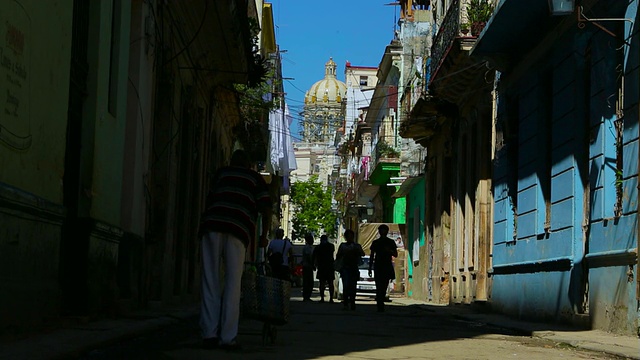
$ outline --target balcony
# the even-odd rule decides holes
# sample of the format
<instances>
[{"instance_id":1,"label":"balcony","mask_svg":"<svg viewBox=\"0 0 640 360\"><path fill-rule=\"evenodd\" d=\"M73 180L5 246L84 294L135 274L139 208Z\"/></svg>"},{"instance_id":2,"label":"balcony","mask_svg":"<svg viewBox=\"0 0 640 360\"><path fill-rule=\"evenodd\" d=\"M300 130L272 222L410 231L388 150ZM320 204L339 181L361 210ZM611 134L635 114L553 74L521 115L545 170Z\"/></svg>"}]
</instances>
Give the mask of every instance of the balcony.
<instances>
[{"instance_id":1,"label":"balcony","mask_svg":"<svg viewBox=\"0 0 640 360\"><path fill-rule=\"evenodd\" d=\"M371 170L371 174L369 177L369 183L376 185L385 185L391 176L397 176L400 170L401 159L400 158L400 152L383 140L379 140L374 151L375 156L372 160Z\"/></svg>"},{"instance_id":2,"label":"balcony","mask_svg":"<svg viewBox=\"0 0 640 360\"><path fill-rule=\"evenodd\" d=\"M461 24L467 23L467 6L468 0L453 0L447 12L444 17L434 40L431 51L431 68L428 87L430 95L453 104L460 104L466 101L464 94L469 93L474 88L479 72L480 74L485 62L470 58L469 54L476 43L480 30L463 33Z\"/></svg>"}]
</instances>

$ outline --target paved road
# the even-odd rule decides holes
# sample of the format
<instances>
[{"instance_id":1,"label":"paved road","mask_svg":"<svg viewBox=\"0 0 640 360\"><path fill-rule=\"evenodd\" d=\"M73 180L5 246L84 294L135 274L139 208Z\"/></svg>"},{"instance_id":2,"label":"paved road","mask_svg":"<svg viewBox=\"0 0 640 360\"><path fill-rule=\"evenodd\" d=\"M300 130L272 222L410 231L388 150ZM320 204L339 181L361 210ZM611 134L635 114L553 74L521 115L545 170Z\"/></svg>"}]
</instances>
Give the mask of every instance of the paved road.
<instances>
[{"instance_id":1,"label":"paved road","mask_svg":"<svg viewBox=\"0 0 640 360\"><path fill-rule=\"evenodd\" d=\"M293 297L291 305L292 314L290 323L279 327L275 344L263 346L261 333L262 323L246 319L241 321L239 339L243 346L240 352L228 352L221 350L204 350L200 348L197 318L191 317L177 324L107 348L92 350L80 359L315 359L519 359L538 360L561 359L616 359L600 353L584 351L539 338L520 336L512 331L489 326L483 323L461 320L448 312L416 305L410 305L397 298L387 306L387 312L377 314L374 302L364 299L358 302L356 311L343 311L340 304L318 303L302 303L299 297Z\"/></svg>"}]
</instances>

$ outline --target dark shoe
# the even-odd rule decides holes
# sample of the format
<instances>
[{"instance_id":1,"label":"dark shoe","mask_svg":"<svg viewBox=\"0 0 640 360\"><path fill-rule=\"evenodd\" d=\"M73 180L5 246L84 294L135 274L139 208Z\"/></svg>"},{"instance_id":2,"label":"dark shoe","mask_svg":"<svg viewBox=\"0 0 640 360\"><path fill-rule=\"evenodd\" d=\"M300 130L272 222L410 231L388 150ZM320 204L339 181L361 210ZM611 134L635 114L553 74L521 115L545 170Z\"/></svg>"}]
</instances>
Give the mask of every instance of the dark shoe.
<instances>
[{"instance_id":1,"label":"dark shoe","mask_svg":"<svg viewBox=\"0 0 640 360\"><path fill-rule=\"evenodd\" d=\"M321 298L319 302L324 303L324 301L325 303L324 298Z\"/></svg>"},{"instance_id":2,"label":"dark shoe","mask_svg":"<svg viewBox=\"0 0 640 360\"><path fill-rule=\"evenodd\" d=\"M229 351L238 351L242 349L242 346L235 340L230 341L232 342L226 343L222 343L219 345L220 349L226 350Z\"/></svg>"},{"instance_id":3,"label":"dark shoe","mask_svg":"<svg viewBox=\"0 0 640 360\"><path fill-rule=\"evenodd\" d=\"M215 337L211 337L213 338L204 338L203 341L202 345L204 349L215 349L219 347L219 339Z\"/></svg>"}]
</instances>

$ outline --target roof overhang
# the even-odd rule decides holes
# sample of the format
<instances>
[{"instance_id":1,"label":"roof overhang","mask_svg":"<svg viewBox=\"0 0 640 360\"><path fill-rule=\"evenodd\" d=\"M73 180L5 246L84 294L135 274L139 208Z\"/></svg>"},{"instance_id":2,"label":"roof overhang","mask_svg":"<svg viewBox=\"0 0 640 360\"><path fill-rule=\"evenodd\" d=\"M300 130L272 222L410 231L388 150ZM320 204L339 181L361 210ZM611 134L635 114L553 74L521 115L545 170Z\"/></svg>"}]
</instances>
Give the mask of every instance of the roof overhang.
<instances>
[{"instance_id":1,"label":"roof overhang","mask_svg":"<svg viewBox=\"0 0 640 360\"><path fill-rule=\"evenodd\" d=\"M522 0L501 0L497 6L494 13L477 40L475 45L471 50L471 56L485 58L501 71L507 69L511 63L527 53L539 43L550 28L554 27L568 16L552 16L549 9L548 0L527 0L524 7Z\"/></svg>"},{"instance_id":2,"label":"roof overhang","mask_svg":"<svg viewBox=\"0 0 640 360\"><path fill-rule=\"evenodd\" d=\"M264 3L262 11L261 33L262 41L261 48L264 56L276 52L277 48L275 33L274 29L275 29L274 21L273 17L272 4L268 3Z\"/></svg>"},{"instance_id":3,"label":"roof overhang","mask_svg":"<svg viewBox=\"0 0 640 360\"><path fill-rule=\"evenodd\" d=\"M384 55L383 56L378 67L377 76L378 80L382 83L386 82L387 75L388 75L393 64L393 60L398 60L402 54L403 48L401 42L398 40L392 40L390 44L386 46Z\"/></svg>"},{"instance_id":4,"label":"roof overhang","mask_svg":"<svg viewBox=\"0 0 640 360\"><path fill-rule=\"evenodd\" d=\"M402 123L399 130L399 135L404 138L410 138L419 143L424 139L427 139L434 135L438 130L439 125L443 123L447 117L454 117L457 111L455 107L450 103L441 100L432 96L428 95L418 100L408 116Z\"/></svg>"},{"instance_id":5,"label":"roof overhang","mask_svg":"<svg viewBox=\"0 0 640 360\"><path fill-rule=\"evenodd\" d=\"M410 177L405 180L404 181L397 191L390 197L394 198L399 198L406 197L417 184L422 180L423 180L423 176L417 176L415 177Z\"/></svg>"}]
</instances>

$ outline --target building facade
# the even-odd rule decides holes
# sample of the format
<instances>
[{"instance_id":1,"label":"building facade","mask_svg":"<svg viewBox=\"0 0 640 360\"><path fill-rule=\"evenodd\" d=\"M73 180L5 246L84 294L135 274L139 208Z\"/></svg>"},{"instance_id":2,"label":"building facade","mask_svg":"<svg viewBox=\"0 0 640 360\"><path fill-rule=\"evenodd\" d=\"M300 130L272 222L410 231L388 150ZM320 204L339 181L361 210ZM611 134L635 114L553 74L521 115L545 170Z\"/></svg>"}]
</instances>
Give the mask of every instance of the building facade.
<instances>
[{"instance_id":1,"label":"building facade","mask_svg":"<svg viewBox=\"0 0 640 360\"><path fill-rule=\"evenodd\" d=\"M639 41L635 26L638 20L638 1L615 2L595 1L577 4L562 15L556 15L546 2L531 3L525 13L520 10L515 1L503 0L472 51L473 56L486 58L499 71L496 83L496 127L493 169L495 205L491 304L498 310L520 317L572 322L603 330L631 335L638 335L640 296L638 273L638 127ZM517 12L520 16L516 29L513 17ZM527 31L533 27L538 29L532 33Z\"/></svg>"},{"instance_id":2,"label":"building facade","mask_svg":"<svg viewBox=\"0 0 640 360\"><path fill-rule=\"evenodd\" d=\"M472 2L455 0L431 2L436 29L427 66L426 91L411 107L401 126L401 136L411 138L427 148L424 218L425 226L425 244L408 250L413 269L414 296L439 304L482 303L497 311L521 318L568 323L630 335L637 334L639 313L637 193L638 165L638 37L632 29L638 18L638 1L615 4L601 1L575 4L561 16L554 13L553 2L531 1L524 12L520 2L508 0L484 2L491 11L484 27L472 24L475 15Z\"/></svg>"},{"instance_id":3,"label":"building facade","mask_svg":"<svg viewBox=\"0 0 640 360\"><path fill-rule=\"evenodd\" d=\"M3 170L0 174L0 262L4 275L0 281L0 326L30 327L63 315L101 316L137 308L198 300L199 294L200 253L197 233L199 217L212 172L226 163L234 149L268 143L256 129L268 128L262 119L247 119L239 111L239 97L234 85L261 83L264 72L258 61L260 52L259 28L273 30L273 21L265 16L263 1L202 2L197 4L157 1L61 1L53 3L25 0L13 0L0 4L0 16L7 31L0 42L3 63L0 87L9 97L0 118L0 160Z\"/></svg>"}]
</instances>

